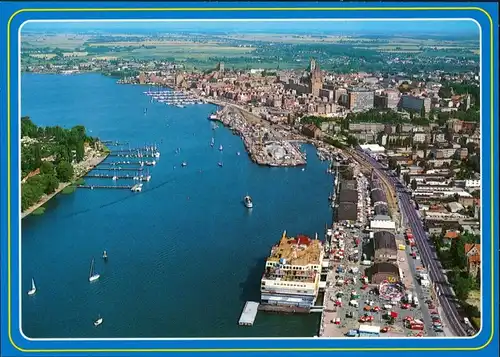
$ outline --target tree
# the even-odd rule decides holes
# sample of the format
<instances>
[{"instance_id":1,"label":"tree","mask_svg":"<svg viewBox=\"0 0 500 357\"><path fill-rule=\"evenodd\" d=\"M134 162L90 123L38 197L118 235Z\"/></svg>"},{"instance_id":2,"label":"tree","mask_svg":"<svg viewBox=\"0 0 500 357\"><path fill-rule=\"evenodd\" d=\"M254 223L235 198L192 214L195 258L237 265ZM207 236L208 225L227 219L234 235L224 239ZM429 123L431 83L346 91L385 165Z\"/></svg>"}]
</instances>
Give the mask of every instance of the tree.
<instances>
[{"instance_id":1,"label":"tree","mask_svg":"<svg viewBox=\"0 0 500 357\"><path fill-rule=\"evenodd\" d=\"M454 284L454 288L456 296L460 301L466 301L468 298L470 292L474 286L474 282L472 281L471 277L467 276L463 276L459 275L456 279Z\"/></svg>"},{"instance_id":2,"label":"tree","mask_svg":"<svg viewBox=\"0 0 500 357\"><path fill-rule=\"evenodd\" d=\"M47 161L43 161L40 167L40 173L43 174L54 174L54 166L52 163L52 162Z\"/></svg>"},{"instance_id":3,"label":"tree","mask_svg":"<svg viewBox=\"0 0 500 357\"><path fill-rule=\"evenodd\" d=\"M58 187L59 186L59 182L57 178L54 174L49 174L51 175L46 175L46 177L44 178L46 181L46 186L44 192L46 194L50 194L54 192Z\"/></svg>"},{"instance_id":4,"label":"tree","mask_svg":"<svg viewBox=\"0 0 500 357\"><path fill-rule=\"evenodd\" d=\"M414 192L417 188L417 182L414 178L412 181L411 179L411 188Z\"/></svg>"},{"instance_id":5,"label":"tree","mask_svg":"<svg viewBox=\"0 0 500 357\"><path fill-rule=\"evenodd\" d=\"M69 162L65 161L61 161L56 167L57 177L61 182L70 182L73 177L74 171L72 166Z\"/></svg>"}]
</instances>

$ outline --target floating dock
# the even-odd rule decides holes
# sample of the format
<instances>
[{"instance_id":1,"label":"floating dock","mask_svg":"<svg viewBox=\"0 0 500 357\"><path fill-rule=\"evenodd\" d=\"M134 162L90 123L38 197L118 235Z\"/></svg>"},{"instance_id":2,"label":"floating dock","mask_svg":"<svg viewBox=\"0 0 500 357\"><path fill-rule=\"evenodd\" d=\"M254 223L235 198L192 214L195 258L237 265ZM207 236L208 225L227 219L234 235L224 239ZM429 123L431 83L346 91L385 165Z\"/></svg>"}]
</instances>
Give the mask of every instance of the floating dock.
<instances>
[{"instance_id":1,"label":"floating dock","mask_svg":"<svg viewBox=\"0 0 500 357\"><path fill-rule=\"evenodd\" d=\"M259 302L247 301L245 305L239 320L239 325L242 326L252 326L254 323L258 310L259 306Z\"/></svg>"}]
</instances>

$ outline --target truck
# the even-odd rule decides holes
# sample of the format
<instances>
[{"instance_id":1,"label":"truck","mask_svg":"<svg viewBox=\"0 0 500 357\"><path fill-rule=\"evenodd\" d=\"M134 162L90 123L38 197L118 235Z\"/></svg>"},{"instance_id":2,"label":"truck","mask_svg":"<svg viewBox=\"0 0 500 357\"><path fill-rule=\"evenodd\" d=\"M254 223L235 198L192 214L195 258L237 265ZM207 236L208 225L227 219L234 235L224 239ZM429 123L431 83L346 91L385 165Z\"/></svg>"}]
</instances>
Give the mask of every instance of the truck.
<instances>
[{"instance_id":1,"label":"truck","mask_svg":"<svg viewBox=\"0 0 500 357\"><path fill-rule=\"evenodd\" d=\"M413 296L413 300L411 301L413 301L413 305L416 307L420 306L419 305L419 301L417 297L418 296Z\"/></svg>"},{"instance_id":2,"label":"truck","mask_svg":"<svg viewBox=\"0 0 500 357\"><path fill-rule=\"evenodd\" d=\"M408 303L412 303L413 296L411 292L409 290L406 295L406 300Z\"/></svg>"}]
</instances>

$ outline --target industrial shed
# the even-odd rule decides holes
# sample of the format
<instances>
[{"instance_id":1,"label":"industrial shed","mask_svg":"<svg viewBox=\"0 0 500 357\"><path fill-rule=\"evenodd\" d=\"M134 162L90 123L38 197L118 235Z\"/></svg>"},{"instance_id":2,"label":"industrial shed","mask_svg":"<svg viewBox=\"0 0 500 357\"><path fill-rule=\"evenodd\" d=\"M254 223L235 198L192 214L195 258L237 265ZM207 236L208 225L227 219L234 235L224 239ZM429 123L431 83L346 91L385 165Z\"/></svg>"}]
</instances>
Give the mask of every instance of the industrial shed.
<instances>
[{"instance_id":1,"label":"industrial shed","mask_svg":"<svg viewBox=\"0 0 500 357\"><path fill-rule=\"evenodd\" d=\"M357 203L358 201L358 194L357 190L349 189L342 189L339 193L339 203L345 203L343 202L353 203Z\"/></svg>"},{"instance_id":2,"label":"industrial shed","mask_svg":"<svg viewBox=\"0 0 500 357\"><path fill-rule=\"evenodd\" d=\"M387 201L387 199L385 193L380 189L373 189L371 192L371 199L374 205L375 204L378 202L382 202L386 203Z\"/></svg>"},{"instance_id":3,"label":"industrial shed","mask_svg":"<svg viewBox=\"0 0 500 357\"><path fill-rule=\"evenodd\" d=\"M378 189L383 190L384 188L381 181L377 179L373 180L372 179L371 186L372 190L374 189Z\"/></svg>"},{"instance_id":4,"label":"industrial shed","mask_svg":"<svg viewBox=\"0 0 500 357\"><path fill-rule=\"evenodd\" d=\"M337 208L337 218L339 222L344 221L353 221L353 222L357 220L357 206L355 203L343 202L342 201Z\"/></svg>"},{"instance_id":5,"label":"industrial shed","mask_svg":"<svg viewBox=\"0 0 500 357\"><path fill-rule=\"evenodd\" d=\"M371 275L371 282L374 284L379 284L386 280L393 282L400 282L400 270L395 264L384 262L381 263L375 263L369 270L369 275Z\"/></svg>"},{"instance_id":6,"label":"industrial shed","mask_svg":"<svg viewBox=\"0 0 500 357\"><path fill-rule=\"evenodd\" d=\"M374 207L374 214L377 215L383 216L387 216L389 215L389 211L387 205L386 206L385 202L381 202L379 201Z\"/></svg>"},{"instance_id":7,"label":"industrial shed","mask_svg":"<svg viewBox=\"0 0 500 357\"><path fill-rule=\"evenodd\" d=\"M373 242L374 240L374 253L375 261L379 262L396 261L397 259L397 250L398 248L396 243L395 236L393 233L386 231L378 231L374 233Z\"/></svg>"},{"instance_id":8,"label":"industrial shed","mask_svg":"<svg viewBox=\"0 0 500 357\"><path fill-rule=\"evenodd\" d=\"M341 182L340 187L341 190L347 189L348 190L356 190L357 188L357 181L355 180L346 180Z\"/></svg>"}]
</instances>

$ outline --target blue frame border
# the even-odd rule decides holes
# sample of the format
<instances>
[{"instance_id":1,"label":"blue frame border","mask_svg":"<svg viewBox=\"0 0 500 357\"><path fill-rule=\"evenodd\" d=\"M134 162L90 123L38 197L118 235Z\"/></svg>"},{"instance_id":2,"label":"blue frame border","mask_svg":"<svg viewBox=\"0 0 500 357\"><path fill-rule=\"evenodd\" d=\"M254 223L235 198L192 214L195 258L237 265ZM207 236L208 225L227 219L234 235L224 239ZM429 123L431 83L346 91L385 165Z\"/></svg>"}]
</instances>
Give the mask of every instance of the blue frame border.
<instances>
[{"instance_id":1,"label":"blue frame border","mask_svg":"<svg viewBox=\"0 0 500 357\"><path fill-rule=\"evenodd\" d=\"M0 202L2 281L1 324L2 353L10 356L28 353L49 354L59 353L70 354L91 354L95 353L126 354L135 352L357 352L426 351L476 351L486 355L495 355L496 344L490 343L498 339L498 317L494 316L498 295L495 274L498 270L498 260L495 253L498 249L498 222L495 218L498 207L498 193L495 189L498 181L498 167L495 158L498 151L498 142L494 139L498 129L498 107L494 101L494 94L498 89L498 38L495 29L498 25L498 4L488 3L474 3L475 7L455 6L432 3L370 3L368 8L366 4L323 3L319 6L310 6L294 3L258 3L248 4L228 3L169 3L164 5L157 3L145 3L139 8L125 2L120 9L111 3L74 2L70 3L11 3L0 3L1 45L7 55L2 61L1 82L6 91L2 89L0 143L1 154L0 167ZM206 18L233 19L259 18L264 19L293 18L463 18L474 19L481 27L482 68L481 127L483 222L489 222L482 225L483 265L492 269L483 269L483 328L475 338L443 339L378 339L368 340L346 339L246 339L142 340L72 341L65 340L55 341L28 340L21 335L17 312L19 308L19 293L15 287L19 285L18 259L19 219L19 188L17 184L19 167L18 146L19 128L18 95L18 59L19 55L18 30L24 21L37 19L104 19L161 19ZM491 237L491 244L486 244L486 237Z\"/></svg>"}]
</instances>

